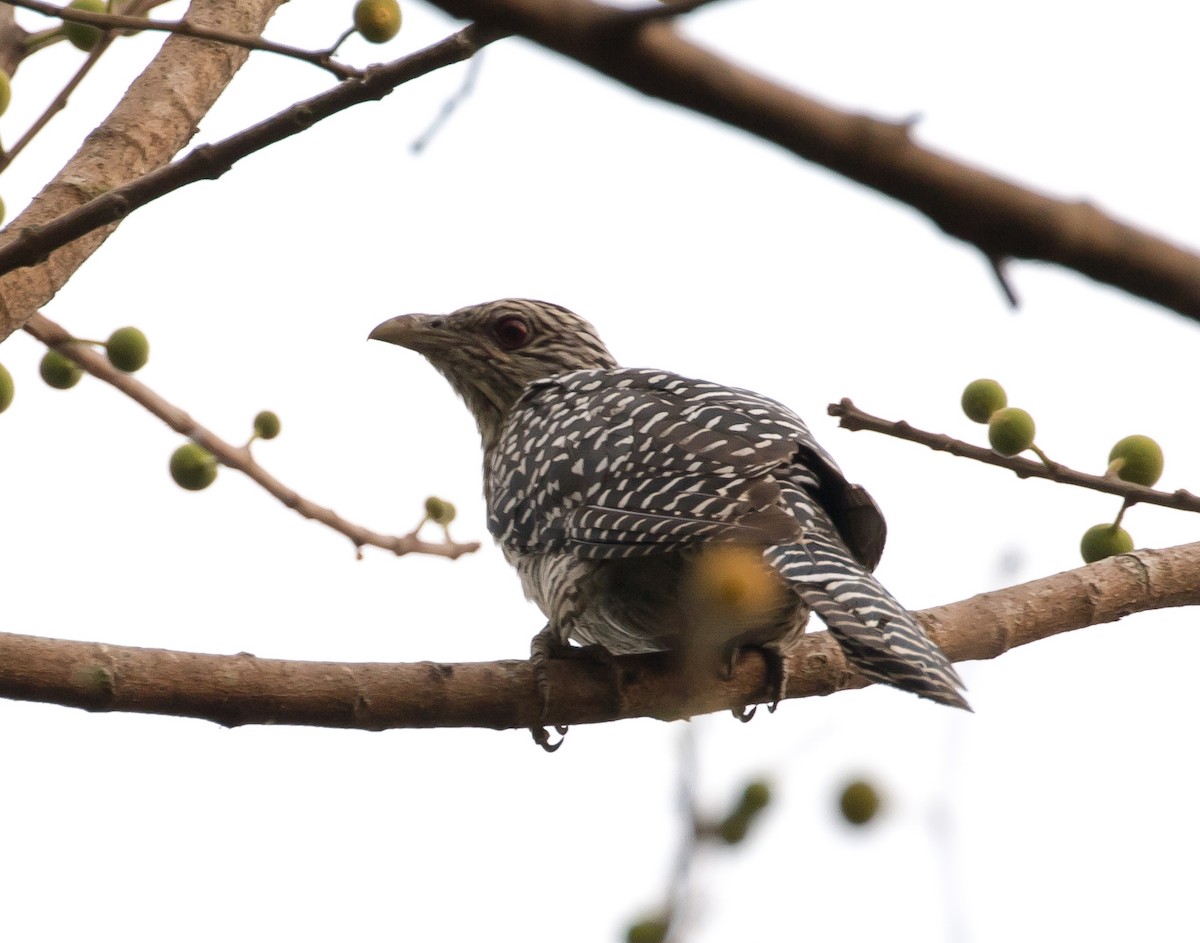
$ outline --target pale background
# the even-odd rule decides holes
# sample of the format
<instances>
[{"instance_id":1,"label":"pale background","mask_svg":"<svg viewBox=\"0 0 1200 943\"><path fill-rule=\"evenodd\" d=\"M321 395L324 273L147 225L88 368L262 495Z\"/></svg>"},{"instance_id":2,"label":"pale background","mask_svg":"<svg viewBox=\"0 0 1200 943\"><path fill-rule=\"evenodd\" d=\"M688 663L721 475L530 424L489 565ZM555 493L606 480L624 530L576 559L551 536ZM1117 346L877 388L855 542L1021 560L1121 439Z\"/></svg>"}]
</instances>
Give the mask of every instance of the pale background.
<instances>
[{"instance_id":1,"label":"pale background","mask_svg":"<svg viewBox=\"0 0 1200 943\"><path fill-rule=\"evenodd\" d=\"M267 468L307 496L379 531L407 532L431 492L458 503L457 538L485 540L475 428L447 385L416 354L364 341L379 320L517 294L556 300L591 318L621 360L752 387L790 404L887 512L891 535L880 578L913 609L1078 566L1079 534L1116 513L1118 499L1031 481L879 436L839 431L824 406L846 395L875 413L983 442L956 404L966 380L995 375L1038 420L1040 445L1059 461L1097 472L1116 438L1137 431L1159 437L1168 455L1163 488L1200 487L1195 411L1196 325L1049 266L1014 265L1022 311L1008 310L982 258L908 210L744 135L636 95L517 39L488 48L475 92L421 157L408 149L459 84L465 65L437 73L245 161L220 181L177 192L131 217L45 311L81 337L136 323L152 338L143 380L230 440L243 440L258 409L276 409L285 431L255 451ZM205 722L0 702L0 938L15 940L619 940L628 921L660 902L683 827L676 800L680 725L644 720L574 729L559 754L544 756L525 732L221 729ZM964 667L974 717L881 689L790 702L744 726L725 715L697 719L701 799L718 815L751 776L773 777L779 799L743 847L703 854L695 871L702 907L688 940L1058 941L1196 938L1195 615L1144 614ZM0 418L2 630L186 650L320 660L443 661L523 657L540 619L494 547L456 562L368 551L359 563L346 539L299 518L228 469L206 493L183 493L165 473L178 436L93 377L62 393L37 381L38 344L18 333L0 351L18 385L15 405ZM1111 212L1192 247L1200 244L1195 48L1200 13L1176 3L816 4L750 0L716 5L686 21L695 38L828 102L897 119L919 112L919 141L1049 193L1094 199ZM102 117L162 39L123 39L47 133L0 180L12 217ZM257 52L195 139L213 141L329 85L325 72ZM62 45L23 64L0 133L11 143L83 55ZM315 48L349 22L351 1L285 5L268 36ZM455 25L431 8L406 2L404 31L387 48L347 42L354 63L393 57L442 37ZM876 827L853 834L834 814L840 784L861 773L877 781L889 804ZM1196 540L1195 517L1141 506L1126 521L1139 547Z\"/></svg>"}]
</instances>

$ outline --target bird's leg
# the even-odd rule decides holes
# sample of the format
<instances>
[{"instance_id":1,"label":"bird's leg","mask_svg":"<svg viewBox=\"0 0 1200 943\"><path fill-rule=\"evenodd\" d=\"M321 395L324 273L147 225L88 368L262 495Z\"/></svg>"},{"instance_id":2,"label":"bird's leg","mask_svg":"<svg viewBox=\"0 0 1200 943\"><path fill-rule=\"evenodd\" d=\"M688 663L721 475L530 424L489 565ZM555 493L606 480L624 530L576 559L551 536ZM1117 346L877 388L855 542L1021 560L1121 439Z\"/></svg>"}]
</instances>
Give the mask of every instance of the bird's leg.
<instances>
[{"instance_id":1,"label":"bird's leg","mask_svg":"<svg viewBox=\"0 0 1200 943\"><path fill-rule=\"evenodd\" d=\"M781 701L785 699L789 675L786 658L780 650L772 646L755 646L762 655L766 665L766 674L764 689L768 696L767 702L769 712L774 713ZM726 680L732 679L741 648L734 646L729 650L727 659L724 664ZM758 705L754 704L731 710L732 715L743 723L749 722L755 715Z\"/></svg>"},{"instance_id":2,"label":"bird's leg","mask_svg":"<svg viewBox=\"0 0 1200 943\"><path fill-rule=\"evenodd\" d=\"M617 709L618 715L623 701L621 677L616 657L602 644L572 645L563 641L560 633L548 624L532 638L530 659L541 708L540 721L545 724L549 714L550 686L548 659L556 658L585 659L594 663L598 662L608 666L613 676L613 685L616 691ZM550 753L556 750L562 741L549 746L549 734L539 727L530 729L535 741ZM554 725L556 731L564 738L568 729L567 725Z\"/></svg>"}]
</instances>

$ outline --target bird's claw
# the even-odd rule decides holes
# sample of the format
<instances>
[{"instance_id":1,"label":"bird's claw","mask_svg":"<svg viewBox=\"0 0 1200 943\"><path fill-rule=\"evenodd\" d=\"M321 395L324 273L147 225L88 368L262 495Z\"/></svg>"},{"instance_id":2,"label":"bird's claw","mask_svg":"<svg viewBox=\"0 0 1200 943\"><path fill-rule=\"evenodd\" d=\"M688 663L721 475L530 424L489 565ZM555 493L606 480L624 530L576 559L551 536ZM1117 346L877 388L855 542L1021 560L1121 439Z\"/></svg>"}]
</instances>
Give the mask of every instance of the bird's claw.
<instances>
[{"instance_id":1,"label":"bird's claw","mask_svg":"<svg viewBox=\"0 0 1200 943\"><path fill-rule=\"evenodd\" d=\"M559 734L560 738L557 742L550 743L550 734L544 727L537 727L529 728L535 743L548 753L552 753L556 751L561 747L565 740L565 736L569 728L564 725L554 725L555 731Z\"/></svg>"},{"instance_id":2,"label":"bird's claw","mask_svg":"<svg viewBox=\"0 0 1200 943\"><path fill-rule=\"evenodd\" d=\"M742 723L747 723L752 720L756 713L758 705L747 705L739 709L731 709L732 715ZM773 706L770 710L774 710Z\"/></svg>"}]
</instances>

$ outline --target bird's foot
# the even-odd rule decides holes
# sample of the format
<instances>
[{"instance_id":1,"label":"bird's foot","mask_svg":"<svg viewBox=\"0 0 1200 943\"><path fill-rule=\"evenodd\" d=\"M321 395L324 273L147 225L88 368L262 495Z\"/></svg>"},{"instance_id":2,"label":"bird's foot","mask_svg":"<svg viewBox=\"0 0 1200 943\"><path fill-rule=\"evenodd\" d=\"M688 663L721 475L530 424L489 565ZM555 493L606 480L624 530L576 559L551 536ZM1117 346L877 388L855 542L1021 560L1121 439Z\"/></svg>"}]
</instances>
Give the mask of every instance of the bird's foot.
<instances>
[{"instance_id":1,"label":"bird's foot","mask_svg":"<svg viewBox=\"0 0 1200 943\"><path fill-rule=\"evenodd\" d=\"M551 658L585 659L602 662L610 666L615 666L614 656L601 645L576 646L564 643L548 624L532 639L530 659L541 709L539 726L530 728L534 741L548 752L553 752L561 746L569 727L565 725L553 725L561 739L551 744L549 732L544 727L548 719L551 688L548 663Z\"/></svg>"},{"instance_id":2,"label":"bird's foot","mask_svg":"<svg viewBox=\"0 0 1200 943\"><path fill-rule=\"evenodd\" d=\"M771 647L759 647L766 665L766 675L764 683L764 690L769 713L775 713L780 702L786 698L787 684L789 679L786 658L779 650ZM730 709L733 716L743 723L747 723L755 716L758 704L750 704L738 709ZM724 666L726 681L733 677L740 649L734 648L730 652Z\"/></svg>"}]
</instances>

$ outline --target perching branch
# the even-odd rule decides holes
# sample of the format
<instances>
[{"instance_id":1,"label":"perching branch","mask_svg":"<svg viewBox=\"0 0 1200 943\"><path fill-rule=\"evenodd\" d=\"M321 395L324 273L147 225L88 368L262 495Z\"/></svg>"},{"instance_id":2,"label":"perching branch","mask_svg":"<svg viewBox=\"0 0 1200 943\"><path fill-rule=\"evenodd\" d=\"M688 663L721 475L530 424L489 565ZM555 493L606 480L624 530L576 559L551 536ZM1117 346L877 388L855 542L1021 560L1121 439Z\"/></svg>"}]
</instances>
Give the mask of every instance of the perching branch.
<instances>
[{"instance_id":1,"label":"perching branch","mask_svg":"<svg viewBox=\"0 0 1200 943\"><path fill-rule=\"evenodd\" d=\"M1179 510L1200 512L1200 497L1184 489L1166 492L1114 478L1094 475L1075 470L1055 462L1034 461L1026 458L1001 456L990 449L968 443L949 436L917 429L905 421L886 420L861 411L848 399L827 406L828 414L839 418L840 427L855 431L867 430L922 444L928 448L1011 470L1021 478L1036 477L1123 497L1126 507L1141 503L1152 504Z\"/></svg>"},{"instance_id":2,"label":"perching branch","mask_svg":"<svg viewBox=\"0 0 1200 943\"><path fill-rule=\"evenodd\" d=\"M913 142L908 122L887 122L865 115L839 111L756 74L689 41L669 22L639 20L619 9L587 0L432 0L450 14L522 35L650 96L668 101L744 130L918 209L948 234L978 247L998 272L1006 258L1050 261L1200 321L1200 255L1108 216L1088 201L1070 202L1047 196L931 151Z\"/></svg>"},{"instance_id":3,"label":"perching branch","mask_svg":"<svg viewBox=\"0 0 1200 943\"><path fill-rule=\"evenodd\" d=\"M59 325L40 314L36 314L25 323L25 330L40 341L71 359L89 373L124 393L174 430L196 442L215 456L220 463L243 473L284 504L304 517L318 522L348 537L357 549L369 544L399 554L418 553L455 558L479 549L478 542L458 543L448 539L444 542L432 543L419 539L417 530L404 536L386 536L346 521L330 509L318 505L282 484L259 465L248 447L231 445L194 420L185 412L167 401L134 377L115 368L102 354L77 341Z\"/></svg>"},{"instance_id":4,"label":"perching branch","mask_svg":"<svg viewBox=\"0 0 1200 943\"><path fill-rule=\"evenodd\" d=\"M47 16L97 27L106 31L117 30L141 31L145 30L160 31L228 44L250 50L265 51L306 62L325 69L341 80L359 76L360 70L332 59L332 50L307 50L273 42L258 36L202 26L188 20L174 21L153 20L146 17L107 13L97 13L35 0L5 0L12 5L29 9Z\"/></svg>"},{"instance_id":5,"label":"perching branch","mask_svg":"<svg viewBox=\"0 0 1200 943\"><path fill-rule=\"evenodd\" d=\"M359 103L384 98L398 86L437 69L470 58L478 50L503 36L500 32L472 25L437 43L395 61L367 69L360 78L347 80L334 88L292 106L270 118L214 144L199 146L177 161L102 194L71 211L41 225L20 230L12 241L0 248L0 275L41 262L49 253L101 227L121 219L138 208L178 188L200 180L218 178L243 157L303 131L322 120Z\"/></svg>"},{"instance_id":6,"label":"perching branch","mask_svg":"<svg viewBox=\"0 0 1200 943\"><path fill-rule=\"evenodd\" d=\"M98 710L195 717L226 725L283 724L363 729L464 727L527 728L541 722L541 704L528 661L446 664L315 663L256 658L251 655L208 655L0 634L0 696ZM1075 629L1116 621L1134 612L1200 604L1200 542L1161 550L1143 550L1110 558L1091 565L918 613L931 635L954 661L994 658L1012 648ZM734 708L763 700L767 673L763 658L750 651L741 656L730 678L684 676L662 656L628 656L615 660L623 683L617 692L610 667L581 659L551 659L549 665L551 688L548 720L555 724L587 724L633 717L672 719ZM864 685L826 631L807 636L789 660L789 697L815 696Z\"/></svg>"}]
</instances>

